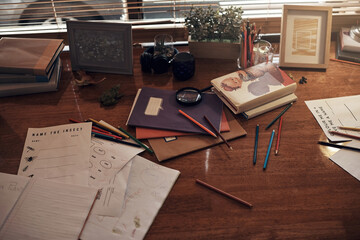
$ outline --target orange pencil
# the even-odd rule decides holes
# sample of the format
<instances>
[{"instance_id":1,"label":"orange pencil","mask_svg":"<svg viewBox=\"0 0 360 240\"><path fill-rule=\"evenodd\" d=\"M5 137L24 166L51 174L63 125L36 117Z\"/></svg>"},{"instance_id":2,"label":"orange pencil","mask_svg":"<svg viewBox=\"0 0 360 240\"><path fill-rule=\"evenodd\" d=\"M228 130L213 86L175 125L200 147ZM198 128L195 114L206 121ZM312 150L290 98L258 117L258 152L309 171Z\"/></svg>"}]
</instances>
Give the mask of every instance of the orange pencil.
<instances>
[{"instance_id":1,"label":"orange pencil","mask_svg":"<svg viewBox=\"0 0 360 240\"><path fill-rule=\"evenodd\" d=\"M216 138L217 137L216 134L215 134L207 128L191 117L187 114L181 110L179 108L179 112L184 116L200 127L205 131L211 135Z\"/></svg>"},{"instance_id":2,"label":"orange pencil","mask_svg":"<svg viewBox=\"0 0 360 240\"><path fill-rule=\"evenodd\" d=\"M346 63L354 65L356 65L360 66L360 63L353 62L344 60L336 59L332 58L329 60L334 61L341 62L342 63Z\"/></svg>"},{"instance_id":3,"label":"orange pencil","mask_svg":"<svg viewBox=\"0 0 360 240\"><path fill-rule=\"evenodd\" d=\"M334 131L330 131L328 132L336 135L339 135L345 137L353 138L359 140L360 140L360 137L358 136L353 135L340 132Z\"/></svg>"},{"instance_id":4,"label":"orange pencil","mask_svg":"<svg viewBox=\"0 0 360 240\"><path fill-rule=\"evenodd\" d=\"M249 207L250 208L254 207L253 206L252 204L245 201L237 197L215 187L202 181L198 179L196 179L196 183L200 184L216 192L228 197L245 205Z\"/></svg>"}]
</instances>

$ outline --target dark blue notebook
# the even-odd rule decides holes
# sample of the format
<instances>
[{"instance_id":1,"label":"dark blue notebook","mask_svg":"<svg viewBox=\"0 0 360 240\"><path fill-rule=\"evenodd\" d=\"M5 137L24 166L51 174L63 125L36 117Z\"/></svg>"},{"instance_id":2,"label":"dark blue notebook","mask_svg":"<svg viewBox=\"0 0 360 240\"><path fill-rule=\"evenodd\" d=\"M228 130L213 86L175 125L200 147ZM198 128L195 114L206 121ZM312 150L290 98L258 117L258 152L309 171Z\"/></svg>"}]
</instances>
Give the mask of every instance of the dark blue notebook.
<instances>
[{"instance_id":1,"label":"dark blue notebook","mask_svg":"<svg viewBox=\"0 0 360 240\"><path fill-rule=\"evenodd\" d=\"M204 118L205 114L219 131L220 127L223 107L223 102L218 98L216 94L210 93L203 93L203 99L199 104L192 106L184 106L179 104L176 100L176 91L145 87L140 89L134 103L127 122L127 125L139 127L144 127L162 129L196 133L209 134L178 112L179 108L180 109L213 132L212 128Z\"/></svg>"}]
</instances>

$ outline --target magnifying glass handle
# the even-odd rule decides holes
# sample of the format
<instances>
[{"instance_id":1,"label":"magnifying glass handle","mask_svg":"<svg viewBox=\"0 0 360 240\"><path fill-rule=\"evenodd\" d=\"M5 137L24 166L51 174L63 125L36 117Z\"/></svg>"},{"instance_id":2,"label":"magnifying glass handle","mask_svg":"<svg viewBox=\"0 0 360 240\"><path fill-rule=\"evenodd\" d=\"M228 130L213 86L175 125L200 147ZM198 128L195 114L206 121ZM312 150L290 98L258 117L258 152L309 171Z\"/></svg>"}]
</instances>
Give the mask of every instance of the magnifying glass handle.
<instances>
[{"instance_id":1,"label":"magnifying glass handle","mask_svg":"<svg viewBox=\"0 0 360 240\"><path fill-rule=\"evenodd\" d=\"M212 87L212 85L209 86L205 88L200 90L200 92L203 92L211 89Z\"/></svg>"}]
</instances>

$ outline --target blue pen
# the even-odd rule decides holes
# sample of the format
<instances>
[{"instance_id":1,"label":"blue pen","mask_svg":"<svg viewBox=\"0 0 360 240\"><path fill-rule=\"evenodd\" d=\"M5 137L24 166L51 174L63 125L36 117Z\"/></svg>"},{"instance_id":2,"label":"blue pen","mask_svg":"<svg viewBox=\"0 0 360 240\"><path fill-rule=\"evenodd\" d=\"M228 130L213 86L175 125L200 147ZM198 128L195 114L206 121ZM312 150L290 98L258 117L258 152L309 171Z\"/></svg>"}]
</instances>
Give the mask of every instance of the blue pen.
<instances>
[{"instance_id":1,"label":"blue pen","mask_svg":"<svg viewBox=\"0 0 360 240\"><path fill-rule=\"evenodd\" d=\"M254 166L256 164L257 152L258 142L259 128L259 124L257 124L256 129L255 141L254 150L253 162Z\"/></svg>"},{"instance_id":2,"label":"blue pen","mask_svg":"<svg viewBox=\"0 0 360 240\"><path fill-rule=\"evenodd\" d=\"M275 130L273 130L271 136L267 152L263 168L264 171L266 169L269 157L272 144L275 132Z\"/></svg>"}]
</instances>

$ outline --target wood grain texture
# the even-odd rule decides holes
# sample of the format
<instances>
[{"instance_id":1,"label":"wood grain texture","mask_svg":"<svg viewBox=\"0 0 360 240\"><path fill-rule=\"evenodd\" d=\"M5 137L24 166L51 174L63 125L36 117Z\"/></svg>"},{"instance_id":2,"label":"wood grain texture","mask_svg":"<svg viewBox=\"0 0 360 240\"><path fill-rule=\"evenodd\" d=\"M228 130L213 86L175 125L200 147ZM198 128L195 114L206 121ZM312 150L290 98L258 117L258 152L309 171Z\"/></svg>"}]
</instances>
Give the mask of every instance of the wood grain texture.
<instances>
[{"instance_id":1,"label":"wood grain texture","mask_svg":"<svg viewBox=\"0 0 360 240\"><path fill-rule=\"evenodd\" d=\"M296 93L298 100L284 115L279 155L274 156L274 143L266 171L262 169L271 132L273 128L277 129L277 124L265 131L265 127L283 110L283 107L249 120L237 115L238 120L247 132L247 136L229 142L234 150L229 150L225 144L220 145L162 162L161 165L179 170L181 174L144 239L151 240L168 239L360 239L360 182L327 158L333 153L328 147L319 145L316 141L327 139L304 102L306 100L360 94L360 70L358 66L331 61L326 71L302 70L284 70L293 75L296 82L304 75L307 79L307 84L299 84ZM106 80L97 85L79 88L73 84L68 53L63 54L64 70L58 92L0 98L0 171L16 174L28 128L44 127L69 123L68 118L84 120L90 117L99 120L103 120L115 126L121 126L134 135L135 130L125 124L138 88L145 86L176 90L186 86L201 88L207 87L212 79L236 70L236 62L228 60L196 59L196 72L194 77L186 81L176 81L170 71L164 74L156 75L141 72L139 57L143 49L134 48L134 76L96 73L91 74L95 79L105 76ZM98 99L101 93L119 83L124 96L116 106L104 108L100 106ZM253 204L253 209L249 208L200 186L194 182L198 178L204 181ZM256 124L260 124L257 163L254 167L252 162ZM155 155L145 152L140 155L157 163ZM179 47L179 51L185 51L187 47Z\"/></svg>"}]
</instances>

